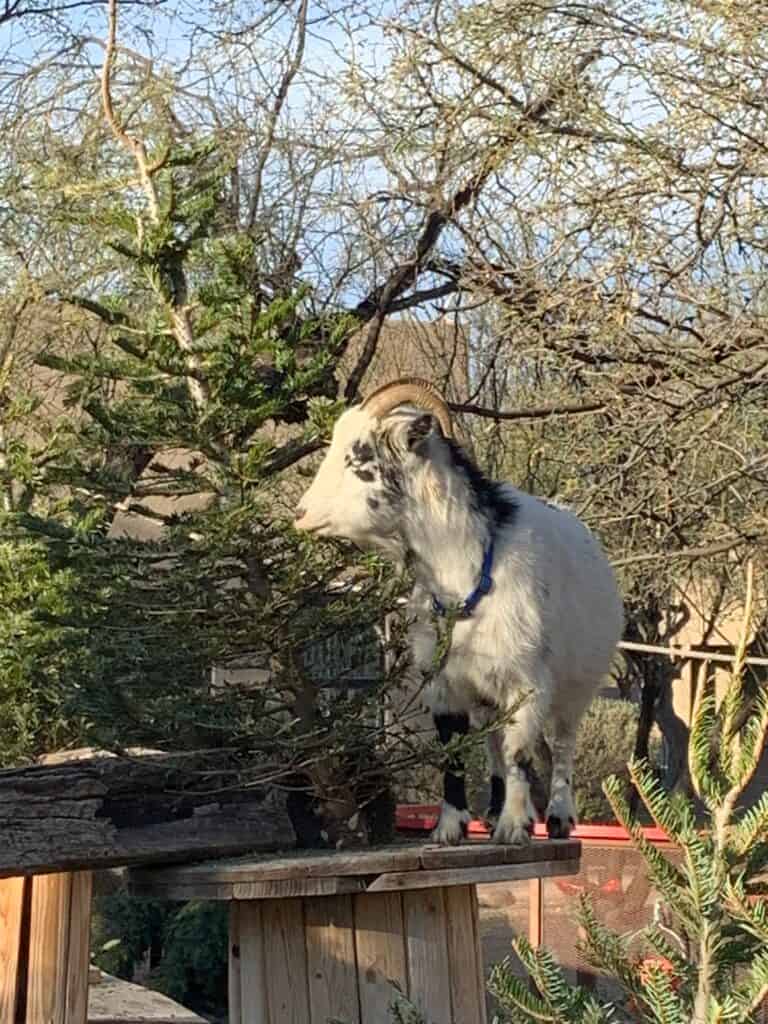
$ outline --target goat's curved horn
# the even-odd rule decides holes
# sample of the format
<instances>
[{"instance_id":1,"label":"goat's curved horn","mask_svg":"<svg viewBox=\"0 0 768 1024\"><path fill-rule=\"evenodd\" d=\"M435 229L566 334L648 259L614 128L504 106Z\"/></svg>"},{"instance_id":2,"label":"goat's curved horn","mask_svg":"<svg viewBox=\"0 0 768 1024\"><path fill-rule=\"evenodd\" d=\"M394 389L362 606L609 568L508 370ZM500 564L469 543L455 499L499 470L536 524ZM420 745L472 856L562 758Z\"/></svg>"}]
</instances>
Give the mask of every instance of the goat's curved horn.
<instances>
[{"instance_id":1,"label":"goat's curved horn","mask_svg":"<svg viewBox=\"0 0 768 1024\"><path fill-rule=\"evenodd\" d=\"M376 417L381 418L398 406L404 404L411 404L434 414L445 436L451 438L453 434L450 409L435 387L426 380L415 377L405 377L394 381L377 389L365 398L361 406Z\"/></svg>"}]
</instances>

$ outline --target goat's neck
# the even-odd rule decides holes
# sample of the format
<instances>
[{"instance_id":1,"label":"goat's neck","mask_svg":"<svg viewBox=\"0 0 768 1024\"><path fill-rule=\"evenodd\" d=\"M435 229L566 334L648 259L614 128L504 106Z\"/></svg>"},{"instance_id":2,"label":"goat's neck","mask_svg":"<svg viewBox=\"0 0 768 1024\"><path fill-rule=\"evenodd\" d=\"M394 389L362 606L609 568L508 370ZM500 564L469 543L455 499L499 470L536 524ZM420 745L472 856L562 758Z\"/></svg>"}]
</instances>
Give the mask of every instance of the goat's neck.
<instances>
[{"instance_id":1,"label":"goat's neck","mask_svg":"<svg viewBox=\"0 0 768 1024\"><path fill-rule=\"evenodd\" d=\"M484 554L491 535L488 519L470 507L469 495L450 500L444 508L433 514L428 508L405 524L405 539L409 555L409 564L418 582L447 606L461 603L472 593L480 578Z\"/></svg>"}]
</instances>

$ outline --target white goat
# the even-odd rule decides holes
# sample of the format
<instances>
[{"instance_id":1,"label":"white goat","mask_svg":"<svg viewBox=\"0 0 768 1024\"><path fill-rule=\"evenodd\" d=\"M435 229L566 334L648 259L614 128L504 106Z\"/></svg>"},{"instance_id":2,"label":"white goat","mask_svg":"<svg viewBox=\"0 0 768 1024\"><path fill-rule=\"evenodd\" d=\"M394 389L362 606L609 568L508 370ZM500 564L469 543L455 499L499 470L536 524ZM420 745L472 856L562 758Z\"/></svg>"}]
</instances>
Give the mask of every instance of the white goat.
<instances>
[{"instance_id":1,"label":"white goat","mask_svg":"<svg viewBox=\"0 0 768 1024\"><path fill-rule=\"evenodd\" d=\"M498 718L502 724L489 733L491 800L488 816L495 824L495 842L522 845L528 841L535 817L529 782L531 753L541 734L547 736L552 754L552 782L545 820L551 838L567 837L576 820L571 786L575 740L580 719L610 664L623 626L622 604L613 573L596 539L572 513L507 485L488 480L453 440L449 408L426 381L408 378L383 387L338 418L327 455L298 508L295 527L322 536L345 537L361 547L378 548L416 577L408 612L414 623L409 634L414 665L425 673L431 669L437 637L434 618L450 606L462 608L446 661L425 694L441 741ZM433 838L440 843L458 843L469 820L461 761L454 758L446 770L441 814ZM521 691L531 693L505 722L503 713L518 704Z\"/></svg>"}]
</instances>

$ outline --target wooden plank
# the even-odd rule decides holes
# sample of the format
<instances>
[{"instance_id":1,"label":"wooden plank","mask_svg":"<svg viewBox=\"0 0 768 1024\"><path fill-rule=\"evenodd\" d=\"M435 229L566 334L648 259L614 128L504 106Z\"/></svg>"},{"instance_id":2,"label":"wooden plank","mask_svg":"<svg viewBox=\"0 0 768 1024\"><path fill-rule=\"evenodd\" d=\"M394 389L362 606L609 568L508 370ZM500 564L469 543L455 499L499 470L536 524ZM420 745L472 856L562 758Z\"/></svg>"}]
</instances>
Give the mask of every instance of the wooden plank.
<instances>
[{"instance_id":1,"label":"wooden plank","mask_svg":"<svg viewBox=\"0 0 768 1024\"><path fill-rule=\"evenodd\" d=\"M92 894L92 871L83 871L72 874L71 879L68 948L66 967L66 1024L86 1024L88 1013L91 908Z\"/></svg>"},{"instance_id":2,"label":"wooden plank","mask_svg":"<svg viewBox=\"0 0 768 1024\"><path fill-rule=\"evenodd\" d=\"M332 878L323 878L290 879L260 882L248 882L232 883L232 897L237 900L254 900L278 898L290 898L308 896L331 896L365 891L367 881L363 878Z\"/></svg>"},{"instance_id":3,"label":"wooden plank","mask_svg":"<svg viewBox=\"0 0 768 1024\"><path fill-rule=\"evenodd\" d=\"M187 901L193 899L202 899L216 901L231 901L234 897L234 889L233 884L177 883L172 883L159 888L151 884L147 885L134 883L129 877L129 887L131 895L139 899L153 900L157 899L181 901Z\"/></svg>"},{"instance_id":4,"label":"wooden plank","mask_svg":"<svg viewBox=\"0 0 768 1024\"><path fill-rule=\"evenodd\" d=\"M24 903L24 878L10 878L0 881L0 1024L12 1024L15 1016L22 920Z\"/></svg>"},{"instance_id":5,"label":"wooden plank","mask_svg":"<svg viewBox=\"0 0 768 1024\"><path fill-rule=\"evenodd\" d=\"M228 1009L227 1014L228 1024L242 1024L241 976L240 918L242 905L236 902L231 902L229 908L229 928L228 977Z\"/></svg>"},{"instance_id":6,"label":"wooden plank","mask_svg":"<svg viewBox=\"0 0 768 1024\"><path fill-rule=\"evenodd\" d=\"M394 872L383 874L372 880L367 888L367 892L403 891L432 888L440 888L458 885L490 883L494 882L524 880L533 877L548 877L577 874L579 870L580 861L559 860L554 862L544 862L524 864L505 864L474 868L447 869L415 872Z\"/></svg>"},{"instance_id":7,"label":"wooden plank","mask_svg":"<svg viewBox=\"0 0 768 1024\"><path fill-rule=\"evenodd\" d=\"M225 887L235 885L259 885L272 882L297 882L296 890L285 889L285 895L305 895L349 891L342 888L312 890L307 881L311 879L353 878L383 874L471 868L504 865L528 865L529 873L508 876L526 878L536 874L535 865L561 860L569 862L577 860L581 849L580 842L571 840L538 840L523 848L476 842L456 847L442 847L404 844L374 849L347 851L297 851L288 855L247 857L159 868L134 869L129 873L132 890L146 897L165 898L188 898L192 894L214 898L230 898L234 890ZM256 888L239 898L277 898L281 891L264 889L261 897ZM298 882L304 883L307 888L300 888Z\"/></svg>"},{"instance_id":8,"label":"wooden plank","mask_svg":"<svg viewBox=\"0 0 768 1024\"><path fill-rule=\"evenodd\" d=\"M446 935L446 918L443 889L428 889L404 893L403 901L409 985L409 997L417 1008L431 1024L452 1024L450 989L450 971Z\"/></svg>"},{"instance_id":9,"label":"wooden plank","mask_svg":"<svg viewBox=\"0 0 768 1024\"><path fill-rule=\"evenodd\" d=\"M347 895L309 898L304 901L305 931L311 1024L326 1024L330 1020L339 1020L347 1024L360 1024L360 1006L358 997L352 897Z\"/></svg>"},{"instance_id":10,"label":"wooden plank","mask_svg":"<svg viewBox=\"0 0 768 1024\"><path fill-rule=\"evenodd\" d=\"M26 1016L27 1024L67 1024L65 1019L69 929L68 925L72 890L72 875L67 872L34 877L32 887Z\"/></svg>"},{"instance_id":11,"label":"wooden plank","mask_svg":"<svg viewBox=\"0 0 768 1024\"><path fill-rule=\"evenodd\" d=\"M249 786L249 773L241 752L216 750L174 754L156 753L117 757L100 752L91 757L14 769L0 770L0 878L79 869L219 856L292 845L295 838L286 810L266 800L266 790ZM211 782L216 775L230 779L232 784L216 787L216 797L211 796Z\"/></svg>"},{"instance_id":12,"label":"wooden plank","mask_svg":"<svg viewBox=\"0 0 768 1024\"><path fill-rule=\"evenodd\" d=\"M395 870L418 870L420 866L420 846L404 845L352 851L298 851L280 856L266 855L257 857L229 858L208 862L159 868L133 869L130 874L132 884L161 892L166 886L191 883L216 884L248 883L326 877L342 877L366 875Z\"/></svg>"},{"instance_id":13,"label":"wooden plank","mask_svg":"<svg viewBox=\"0 0 768 1024\"><path fill-rule=\"evenodd\" d=\"M430 845L420 848L420 866L424 869L458 868L487 866L503 864L533 864L558 860L574 860L579 858L581 851L581 843L576 840L535 840L526 846L519 847L491 843L487 841L473 841L455 847Z\"/></svg>"},{"instance_id":14,"label":"wooden plank","mask_svg":"<svg viewBox=\"0 0 768 1024\"><path fill-rule=\"evenodd\" d=\"M311 1024L308 997L308 984L302 900L267 900L261 904L263 928L263 934L269 939L265 943L265 975L269 982L267 994L269 1010L269 1024Z\"/></svg>"},{"instance_id":15,"label":"wooden plank","mask_svg":"<svg viewBox=\"0 0 768 1024\"><path fill-rule=\"evenodd\" d=\"M131 880L130 893L140 899L153 899L182 900L203 899L216 901L251 900L345 894L365 891L367 880L363 878L308 878L301 879L288 879L271 881L206 883L193 880L158 884L140 884Z\"/></svg>"},{"instance_id":16,"label":"wooden plank","mask_svg":"<svg viewBox=\"0 0 768 1024\"><path fill-rule=\"evenodd\" d=\"M531 945L535 948L541 947L543 943L544 908L543 901L543 883L541 877L530 879L528 888L529 910L528 920L529 924L529 933L528 938Z\"/></svg>"},{"instance_id":17,"label":"wooden plank","mask_svg":"<svg viewBox=\"0 0 768 1024\"><path fill-rule=\"evenodd\" d=\"M453 1021L463 1024L485 1024L485 1003L484 986L481 981L480 954L473 911L476 900L474 887L468 885L444 889L446 916L450 990Z\"/></svg>"},{"instance_id":18,"label":"wooden plank","mask_svg":"<svg viewBox=\"0 0 768 1024\"><path fill-rule=\"evenodd\" d=\"M481 1011L480 1020L481 1024L487 1024L488 1003L489 997L487 989L485 964L483 960L482 938L480 928L478 892L476 886L470 886L473 935L476 954L477 983L480 994L480 1005Z\"/></svg>"},{"instance_id":19,"label":"wooden plank","mask_svg":"<svg viewBox=\"0 0 768 1024\"><path fill-rule=\"evenodd\" d=\"M363 894L353 898L358 982L362 1021L366 1023L390 1020L389 1010L395 995L393 985L398 986L403 993L407 993L408 987L402 898L398 893Z\"/></svg>"},{"instance_id":20,"label":"wooden plank","mask_svg":"<svg viewBox=\"0 0 768 1024\"><path fill-rule=\"evenodd\" d=\"M243 903L239 905L240 989L240 1024L269 1024L270 1020L268 1006L267 979L271 977L266 967L267 960L265 944L270 945L274 937L265 931L266 923L262 914L262 906L258 903Z\"/></svg>"}]
</instances>

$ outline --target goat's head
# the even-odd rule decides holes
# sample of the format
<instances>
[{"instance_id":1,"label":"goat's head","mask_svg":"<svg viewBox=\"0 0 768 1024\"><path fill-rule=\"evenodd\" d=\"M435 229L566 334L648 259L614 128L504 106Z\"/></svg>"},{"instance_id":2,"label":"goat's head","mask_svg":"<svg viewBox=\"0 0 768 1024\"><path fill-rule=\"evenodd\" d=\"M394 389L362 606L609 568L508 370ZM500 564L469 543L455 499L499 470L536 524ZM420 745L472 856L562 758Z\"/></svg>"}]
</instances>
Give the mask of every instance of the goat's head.
<instances>
[{"instance_id":1,"label":"goat's head","mask_svg":"<svg viewBox=\"0 0 768 1024\"><path fill-rule=\"evenodd\" d=\"M405 378L384 386L368 396L362 404L345 411L336 423L330 447L311 485L301 499L295 522L296 528L324 536L348 539L363 547L391 547L401 533L408 502L413 498L440 501L434 469L451 459L445 440L453 435L448 406L428 382L415 378Z\"/></svg>"}]
</instances>

